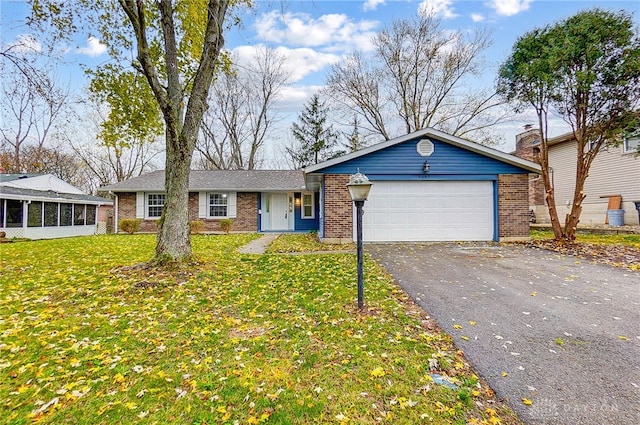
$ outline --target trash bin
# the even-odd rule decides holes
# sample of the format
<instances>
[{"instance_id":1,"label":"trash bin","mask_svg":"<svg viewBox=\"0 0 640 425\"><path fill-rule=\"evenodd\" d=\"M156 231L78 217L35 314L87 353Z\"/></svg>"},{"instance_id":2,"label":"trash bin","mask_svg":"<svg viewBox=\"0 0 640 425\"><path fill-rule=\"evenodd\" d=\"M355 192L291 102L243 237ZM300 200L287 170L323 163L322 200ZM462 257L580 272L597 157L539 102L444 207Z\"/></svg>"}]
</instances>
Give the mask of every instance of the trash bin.
<instances>
[{"instance_id":1,"label":"trash bin","mask_svg":"<svg viewBox=\"0 0 640 425\"><path fill-rule=\"evenodd\" d=\"M638 213L638 217L639 223L640 225L640 201L636 201L634 203L637 211Z\"/></svg>"},{"instance_id":2,"label":"trash bin","mask_svg":"<svg viewBox=\"0 0 640 425\"><path fill-rule=\"evenodd\" d=\"M607 213L608 217L609 225L614 226L623 226L624 224L624 210L620 209L616 210L608 210Z\"/></svg>"}]
</instances>

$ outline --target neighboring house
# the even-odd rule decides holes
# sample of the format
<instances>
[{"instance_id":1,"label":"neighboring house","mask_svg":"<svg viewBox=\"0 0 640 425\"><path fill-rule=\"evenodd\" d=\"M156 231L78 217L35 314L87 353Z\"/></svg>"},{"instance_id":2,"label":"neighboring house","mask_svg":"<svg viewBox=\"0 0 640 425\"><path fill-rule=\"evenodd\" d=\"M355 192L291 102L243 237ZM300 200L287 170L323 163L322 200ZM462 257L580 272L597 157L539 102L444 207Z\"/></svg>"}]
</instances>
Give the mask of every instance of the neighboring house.
<instances>
[{"instance_id":1,"label":"neighboring house","mask_svg":"<svg viewBox=\"0 0 640 425\"><path fill-rule=\"evenodd\" d=\"M218 231L220 219L232 218L234 231L318 231L321 238L329 242L353 241L354 235L354 208L346 186L350 175L360 171L368 176L373 184L370 196L364 207L364 241L480 241L525 239L529 237L529 216L528 185L529 173L539 173L540 167L535 163L431 129L425 129L338 158L308 167L302 171L191 171L189 185L189 220L205 221L205 231ZM115 220L137 218L142 221L141 231L154 231L164 205L164 171L158 171L102 188L115 194Z\"/></svg>"},{"instance_id":2,"label":"neighboring house","mask_svg":"<svg viewBox=\"0 0 640 425\"><path fill-rule=\"evenodd\" d=\"M5 232L7 238L45 239L87 235L106 232L106 223L99 218L105 214L100 210L113 204L111 200L86 194L79 189L50 174L0 174L0 231Z\"/></svg>"},{"instance_id":3,"label":"neighboring house","mask_svg":"<svg viewBox=\"0 0 640 425\"><path fill-rule=\"evenodd\" d=\"M189 182L189 221L204 221L204 232L220 231L219 222L223 219L233 219L232 230L257 232L279 231L287 232L318 230L318 193L306 190L303 171L279 170L215 170L213 171L191 171ZM165 198L164 188L165 180L164 170L160 170L101 188L101 191L110 191L115 197L114 219L116 224L122 219L132 219L136 218L141 220L141 231L156 232L156 221L160 218Z\"/></svg>"},{"instance_id":4,"label":"neighboring house","mask_svg":"<svg viewBox=\"0 0 640 425\"><path fill-rule=\"evenodd\" d=\"M639 225L640 191L640 157L638 153L639 137L625 139L621 146L605 148L598 153L591 166L588 177L585 182L584 191L586 197L583 202L583 209L579 223L586 225L606 224L607 218L607 210L611 204L624 211L624 225ZM559 221L564 224L565 217L570 211L574 193L576 169L576 143L571 132L549 140L549 162ZM530 191L530 207L535 213L537 223L550 223L548 211L544 198L544 189L541 178L531 182ZM539 133L537 129L527 128L525 132L516 136L516 148L515 155L532 160L539 143ZM610 204L611 196L621 200L619 207L615 199Z\"/></svg>"},{"instance_id":5,"label":"neighboring house","mask_svg":"<svg viewBox=\"0 0 640 425\"><path fill-rule=\"evenodd\" d=\"M432 129L428 128L334 159L304 169L307 189L320 191L320 212L319 235L326 241L352 240L354 233L354 209L346 186L350 175L359 171L367 176L373 184L368 200L364 205L363 228L364 241L374 242L431 241L489 241L527 239L529 235L528 179L530 173L540 173L540 166L530 161Z\"/></svg>"}]
</instances>

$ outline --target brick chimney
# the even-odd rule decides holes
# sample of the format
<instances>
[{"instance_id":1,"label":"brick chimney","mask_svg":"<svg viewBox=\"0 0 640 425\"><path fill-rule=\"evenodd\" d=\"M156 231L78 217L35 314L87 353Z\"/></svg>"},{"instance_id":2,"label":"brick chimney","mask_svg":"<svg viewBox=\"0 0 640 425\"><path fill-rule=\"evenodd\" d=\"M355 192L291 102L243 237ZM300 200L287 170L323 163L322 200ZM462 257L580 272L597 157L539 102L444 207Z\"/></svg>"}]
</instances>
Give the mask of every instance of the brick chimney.
<instances>
[{"instance_id":1,"label":"brick chimney","mask_svg":"<svg viewBox=\"0 0 640 425\"><path fill-rule=\"evenodd\" d=\"M538 129L533 128L532 124L526 124L524 127L524 132L516 135L516 149L513 154L521 158L536 162L535 161L534 156L534 148L540 141L540 137Z\"/></svg>"},{"instance_id":2,"label":"brick chimney","mask_svg":"<svg viewBox=\"0 0 640 425\"><path fill-rule=\"evenodd\" d=\"M516 149L513 154L521 158L536 162L534 150L540 142L540 134L538 129L533 127L530 123L524 126L524 132L516 135ZM544 205L544 188L541 176L537 175L531 174L529 178L529 203L531 208L533 209L537 206Z\"/></svg>"}]
</instances>

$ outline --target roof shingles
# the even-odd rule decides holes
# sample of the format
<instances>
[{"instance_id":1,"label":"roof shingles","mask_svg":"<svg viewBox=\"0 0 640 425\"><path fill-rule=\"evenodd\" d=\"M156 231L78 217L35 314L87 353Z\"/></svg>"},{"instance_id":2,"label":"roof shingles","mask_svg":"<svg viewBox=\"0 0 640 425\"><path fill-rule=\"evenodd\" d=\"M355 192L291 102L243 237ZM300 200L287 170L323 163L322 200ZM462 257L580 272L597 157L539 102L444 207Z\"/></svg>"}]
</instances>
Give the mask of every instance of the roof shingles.
<instances>
[{"instance_id":1,"label":"roof shingles","mask_svg":"<svg viewBox=\"0 0 640 425\"><path fill-rule=\"evenodd\" d=\"M302 170L216 170L210 171L194 170L190 172L189 185L189 191L229 190L249 192L262 191L300 191L305 189L304 175ZM122 192L141 191L163 191L165 184L165 170L159 170L121 182L102 187L100 191Z\"/></svg>"}]
</instances>

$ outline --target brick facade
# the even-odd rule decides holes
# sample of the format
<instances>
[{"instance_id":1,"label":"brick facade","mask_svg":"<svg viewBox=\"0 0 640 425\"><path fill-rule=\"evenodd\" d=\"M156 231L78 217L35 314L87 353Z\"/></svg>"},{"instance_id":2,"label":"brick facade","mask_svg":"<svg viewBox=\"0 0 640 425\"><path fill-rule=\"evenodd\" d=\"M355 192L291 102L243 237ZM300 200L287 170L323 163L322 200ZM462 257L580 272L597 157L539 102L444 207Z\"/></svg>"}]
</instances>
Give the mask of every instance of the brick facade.
<instances>
[{"instance_id":1,"label":"brick facade","mask_svg":"<svg viewBox=\"0 0 640 425\"><path fill-rule=\"evenodd\" d=\"M258 208L258 193L250 193L238 192L236 198L236 203L237 213L235 218L232 218L233 222L232 231L248 231L257 232ZM199 194L196 192L189 192L189 221L201 221L205 223L203 232L216 232L220 231L219 223L221 219L209 219L199 218ZM118 194L118 220L136 218L136 192ZM140 232L157 232L156 220L141 219Z\"/></svg>"},{"instance_id":2,"label":"brick facade","mask_svg":"<svg viewBox=\"0 0 640 425\"><path fill-rule=\"evenodd\" d=\"M528 193L529 185L529 176L526 174L514 174L508 175L498 175L498 206L499 238L501 241L516 240L520 240L529 238L529 199Z\"/></svg>"},{"instance_id":3,"label":"brick facade","mask_svg":"<svg viewBox=\"0 0 640 425\"><path fill-rule=\"evenodd\" d=\"M351 241L353 236L353 204L348 190L346 186L349 181L349 175L328 174L324 176L324 239L329 241L344 240Z\"/></svg>"}]
</instances>

